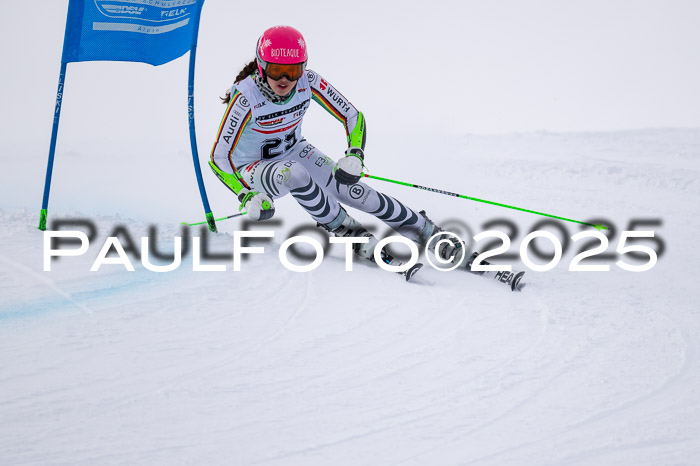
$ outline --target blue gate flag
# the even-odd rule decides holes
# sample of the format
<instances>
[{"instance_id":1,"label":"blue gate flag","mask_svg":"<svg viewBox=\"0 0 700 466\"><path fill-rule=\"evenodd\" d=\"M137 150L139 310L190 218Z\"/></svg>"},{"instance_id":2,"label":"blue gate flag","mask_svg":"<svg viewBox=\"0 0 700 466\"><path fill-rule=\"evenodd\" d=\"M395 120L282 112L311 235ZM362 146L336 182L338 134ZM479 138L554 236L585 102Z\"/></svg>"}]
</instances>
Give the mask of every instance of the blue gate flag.
<instances>
[{"instance_id":1,"label":"blue gate flag","mask_svg":"<svg viewBox=\"0 0 700 466\"><path fill-rule=\"evenodd\" d=\"M188 96L188 114L193 162L205 214L210 231L217 232L214 216L209 205L199 163L194 122L194 79L196 48L201 10L205 0L69 0L68 11L53 123L39 224L39 230L46 231L49 199L67 64L71 62L92 61L127 61L148 63L155 66L166 63L190 52Z\"/></svg>"},{"instance_id":2,"label":"blue gate flag","mask_svg":"<svg viewBox=\"0 0 700 466\"><path fill-rule=\"evenodd\" d=\"M89 61L127 61L148 63L155 66L174 60L189 51L193 45L193 32L204 0L70 0L67 19L62 63Z\"/></svg>"}]
</instances>

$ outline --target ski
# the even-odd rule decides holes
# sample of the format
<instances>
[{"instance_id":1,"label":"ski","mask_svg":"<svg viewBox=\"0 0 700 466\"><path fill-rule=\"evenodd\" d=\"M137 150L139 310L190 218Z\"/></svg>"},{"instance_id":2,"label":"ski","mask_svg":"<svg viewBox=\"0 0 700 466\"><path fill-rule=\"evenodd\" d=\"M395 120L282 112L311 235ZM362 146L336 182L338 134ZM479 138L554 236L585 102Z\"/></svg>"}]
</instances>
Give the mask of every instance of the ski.
<instances>
[{"instance_id":1,"label":"ski","mask_svg":"<svg viewBox=\"0 0 700 466\"><path fill-rule=\"evenodd\" d=\"M525 284L521 282L525 273L524 271L484 271L482 272L471 272L486 278L494 280L507 286L513 291L521 291Z\"/></svg>"},{"instance_id":2,"label":"ski","mask_svg":"<svg viewBox=\"0 0 700 466\"><path fill-rule=\"evenodd\" d=\"M404 277L407 282L423 267L423 263L417 263L413 265L413 266L406 270L401 272L395 272L400 276ZM403 262L395 258L389 254L383 251L382 256L383 261L388 265L395 266L400 266L404 264Z\"/></svg>"},{"instance_id":3,"label":"ski","mask_svg":"<svg viewBox=\"0 0 700 466\"><path fill-rule=\"evenodd\" d=\"M513 291L521 291L525 285L522 281L525 271L472 271L471 269L474 259L478 256L479 252L475 252L467 264L466 270L471 273L490 279L494 280L507 286ZM482 260L481 265L491 265L487 262Z\"/></svg>"},{"instance_id":4,"label":"ski","mask_svg":"<svg viewBox=\"0 0 700 466\"><path fill-rule=\"evenodd\" d=\"M406 281L410 281L413 276L423 267L423 263L417 263L411 267L407 270L402 272L397 272L399 275L404 276Z\"/></svg>"}]
</instances>

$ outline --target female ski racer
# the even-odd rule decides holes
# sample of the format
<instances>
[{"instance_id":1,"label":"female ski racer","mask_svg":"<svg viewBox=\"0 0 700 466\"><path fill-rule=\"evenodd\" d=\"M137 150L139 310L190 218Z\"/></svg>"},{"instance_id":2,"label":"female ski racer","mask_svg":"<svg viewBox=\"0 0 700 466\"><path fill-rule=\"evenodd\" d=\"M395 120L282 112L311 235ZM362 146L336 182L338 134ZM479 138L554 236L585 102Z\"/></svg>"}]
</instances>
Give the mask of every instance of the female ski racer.
<instances>
[{"instance_id":1,"label":"female ski racer","mask_svg":"<svg viewBox=\"0 0 700 466\"><path fill-rule=\"evenodd\" d=\"M374 262L373 253L378 240L346 212L341 204L372 214L399 233L424 246L433 235L442 231L422 212L418 213L399 201L359 181L362 174L366 133L365 117L347 99L319 74L306 68L308 48L300 31L288 26L276 26L266 30L257 42L256 58L243 68L223 100L227 105L211 155L210 167L224 184L235 193L251 220L265 220L275 215L274 199L290 194L320 226L337 236L368 238L368 242L355 244L355 253L364 258ZM337 163L304 139L301 128L304 116L312 99L345 126L348 146L344 156ZM435 253L435 244L439 244L437 256L461 261L463 252L459 241L439 241L436 237L428 248Z\"/></svg>"}]
</instances>

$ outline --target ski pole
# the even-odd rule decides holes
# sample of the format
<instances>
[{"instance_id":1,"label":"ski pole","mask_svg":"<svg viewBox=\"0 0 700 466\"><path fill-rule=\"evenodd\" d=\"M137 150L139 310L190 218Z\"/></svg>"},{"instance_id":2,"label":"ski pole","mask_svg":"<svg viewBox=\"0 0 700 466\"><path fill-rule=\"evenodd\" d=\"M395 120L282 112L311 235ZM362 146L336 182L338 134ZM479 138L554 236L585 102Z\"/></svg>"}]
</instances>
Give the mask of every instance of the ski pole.
<instances>
[{"instance_id":1,"label":"ski pole","mask_svg":"<svg viewBox=\"0 0 700 466\"><path fill-rule=\"evenodd\" d=\"M246 212L242 212L216 219L215 220L216 222L221 221L232 218L241 216L246 214ZM199 225L206 224L209 222L207 221L203 221L201 222L191 223L185 222L181 222L182 225L195 226Z\"/></svg>"},{"instance_id":2,"label":"ski pole","mask_svg":"<svg viewBox=\"0 0 700 466\"><path fill-rule=\"evenodd\" d=\"M540 212L486 200L464 195L442 190L400 181L384 178L363 173L363 177L369 178L415 188L437 193L461 198L507 208L544 216L556 219L572 222L594 227L598 230L607 229L607 227L601 224L594 224Z\"/></svg>"}]
</instances>

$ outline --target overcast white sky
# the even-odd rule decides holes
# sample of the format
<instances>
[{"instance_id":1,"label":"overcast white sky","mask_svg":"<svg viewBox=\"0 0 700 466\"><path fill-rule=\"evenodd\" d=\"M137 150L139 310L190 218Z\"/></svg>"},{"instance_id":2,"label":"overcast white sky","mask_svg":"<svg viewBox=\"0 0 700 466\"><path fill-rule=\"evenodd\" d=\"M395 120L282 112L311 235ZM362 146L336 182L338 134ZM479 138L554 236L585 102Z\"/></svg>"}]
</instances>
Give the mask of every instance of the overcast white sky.
<instances>
[{"instance_id":1,"label":"overcast white sky","mask_svg":"<svg viewBox=\"0 0 700 466\"><path fill-rule=\"evenodd\" d=\"M266 27L276 24L292 24L305 34L310 52L309 67L324 75L367 115L371 138L405 133L452 134L535 131L579 131L663 127L700 127L700 2L691 0L493 1L356 1L348 4L302 1L235 2L226 0L207 0L203 8L197 64L196 111L200 150L209 150L223 107L216 102L242 65L252 58L257 37ZM59 145L88 140L106 144L118 138L168 140L188 149L186 110L187 57L160 67L140 64L94 62L69 65ZM0 59L3 63L1 132L4 144L48 146L68 0L1 0L3 13L0 19ZM324 116L317 125L337 126L336 122ZM313 132L318 126L306 123L305 132Z\"/></svg>"}]
</instances>

